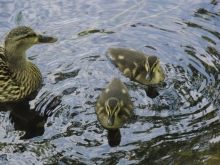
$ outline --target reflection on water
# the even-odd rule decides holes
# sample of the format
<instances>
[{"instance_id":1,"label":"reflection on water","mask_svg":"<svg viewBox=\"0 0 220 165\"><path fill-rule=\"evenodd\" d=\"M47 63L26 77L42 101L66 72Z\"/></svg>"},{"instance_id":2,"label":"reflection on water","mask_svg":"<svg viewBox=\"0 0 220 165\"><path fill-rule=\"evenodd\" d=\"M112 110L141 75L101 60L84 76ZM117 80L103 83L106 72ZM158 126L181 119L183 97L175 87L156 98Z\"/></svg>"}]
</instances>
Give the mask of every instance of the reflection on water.
<instances>
[{"instance_id":1,"label":"reflection on water","mask_svg":"<svg viewBox=\"0 0 220 165\"><path fill-rule=\"evenodd\" d=\"M24 135L19 138L21 139L25 139L32 138L34 137L43 135L44 131L44 124L46 123L47 115L43 116L40 115L39 112L34 111L36 110L30 110L30 106L28 102L29 101L22 101L18 103L14 103L14 107L15 106L12 110L9 116L10 120L11 118L11 122L14 126L14 129L17 131L24 131L25 133Z\"/></svg>"},{"instance_id":2,"label":"reflection on water","mask_svg":"<svg viewBox=\"0 0 220 165\"><path fill-rule=\"evenodd\" d=\"M43 1L0 1L0 36L4 36L11 29L18 25L27 25L37 30L55 34L60 40L53 45L42 45L28 50L27 54L33 54L29 59L38 65L42 73L45 82L34 100L13 104L12 108L1 106L0 119L0 135L1 139L0 146L0 162L7 164L132 164L155 164L159 165L170 164L220 164L220 83L220 59L219 2L215 0L180 1L176 2L172 1L161 2L140 0L141 1L116 1L96 0L75 2L63 0ZM131 48L142 51L148 54L154 54L159 57L167 79L159 86L144 86L130 80L122 75L109 61L105 55L108 47L122 47ZM118 130L113 132L105 130L98 121L94 109L99 94L113 77L118 77L126 84L134 104L134 114L129 121Z\"/></svg>"},{"instance_id":3,"label":"reflection on water","mask_svg":"<svg viewBox=\"0 0 220 165\"><path fill-rule=\"evenodd\" d=\"M22 139L27 139L43 135L44 131L44 125L47 121L47 119L53 112L53 111L59 104L61 102L59 97L54 97L51 100L52 96L49 100L44 98L44 102L40 103L37 103L35 108L31 110L29 102L35 98L38 92L34 92L28 96L27 98L23 99L20 101L8 103L1 103L1 110L6 111L4 110L9 110L10 112L9 117L10 121L13 126L15 131L23 131L23 133L19 135L21 140ZM45 110L43 114L39 111L37 110L41 110L43 106L46 106Z\"/></svg>"},{"instance_id":4,"label":"reflection on water","mask_svg":"<svg viewBox=\"0 0 220 165\"><path fill-rule=\"evenodd\" d=\"M117 130L108 130L108 136L107 134L108 142L108 143L110 147L115 147L119 145L121 140L121 136L120 129L115 129Z\"/></svg>"}]
</instances>

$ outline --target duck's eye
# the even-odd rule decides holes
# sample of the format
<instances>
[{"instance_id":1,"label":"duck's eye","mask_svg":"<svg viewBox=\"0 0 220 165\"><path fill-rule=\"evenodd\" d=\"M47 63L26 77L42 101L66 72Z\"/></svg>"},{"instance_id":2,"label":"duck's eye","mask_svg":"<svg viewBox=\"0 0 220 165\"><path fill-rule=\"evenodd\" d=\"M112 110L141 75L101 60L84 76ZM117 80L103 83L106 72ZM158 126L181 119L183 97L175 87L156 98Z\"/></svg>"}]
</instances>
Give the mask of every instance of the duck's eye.
<instances>
[{"instance_id":1,"label":"duck's eye","mask_svg":"<svg viewBox=\"0 0 220 165\"><path fill-rule=\"evenodd\" d=\"M29 34L25 37L27 38L34 37L37 35L34 33L33 34Z\"/></svg>"},{"instance_id":2,"label":"duck's eye","mask_svg":"<svg viewBox=\"0 0 220 165\"><path fill-rule=\"evenodd\" d=\"M27 34L27 35L17 39L16 41L21 40L32 37L35 37L37 35L34 33L32 34Z\"/></svg>"}]
</instances>

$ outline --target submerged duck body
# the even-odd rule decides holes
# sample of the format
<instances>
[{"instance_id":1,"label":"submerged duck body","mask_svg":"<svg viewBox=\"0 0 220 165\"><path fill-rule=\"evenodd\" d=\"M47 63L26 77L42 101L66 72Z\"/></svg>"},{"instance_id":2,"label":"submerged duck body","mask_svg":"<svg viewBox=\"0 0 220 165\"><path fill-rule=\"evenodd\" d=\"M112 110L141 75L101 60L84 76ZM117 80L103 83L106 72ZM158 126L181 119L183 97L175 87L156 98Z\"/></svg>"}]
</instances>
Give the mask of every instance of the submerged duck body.
<instances>
[{"instance_id":1,"label":"submerged duck body","mask_svg":"<svg viewBox=\"0 0 220 165\"><path fill-rule=\"evenodd\" d=\"M31 93L38 88L41 83L42 79L41 73L35 64L30 61L26 59L26 50L35 44L44 43L51 43L57 41L57 38L55 37L41 35L35 32L30 28L26 26L20 26L11 30L7 35L5 39L4 46L0 46L0 103L3 102L16 101L23 98Z\"/></svg>"},{"instance_id":2,"label":"submerged duck body","mask_svg":"<svg viewBox=\"0 0 220 165\"><path fill-rule=\"evenodd\" d=\"M157 84L164 80L165 76L162 68L159 63L159 59L158 57L153 55L151 56L145 54L139 51L131 49L121 48L109 48L108 51L107 55L112 62L115 66L119 67L119 69L124 75L128 77L132 80L140 83L146 85Z\"/></svg>"},{"instance_id":3,"label":"submerged duck body","mask_svg":"<svg viewBox=\"0 0 220 165\"><path fill-rule=\"evenodd\" d=\"M98 118L101 124L107 129L116 129L125 123L128 118L133 111L133 105L128 91L125 85L121 81L120 79L116 78L114 78L103 91L98 100L97 103L96 107L95 107Z\"/></svg>"}]
</instances>

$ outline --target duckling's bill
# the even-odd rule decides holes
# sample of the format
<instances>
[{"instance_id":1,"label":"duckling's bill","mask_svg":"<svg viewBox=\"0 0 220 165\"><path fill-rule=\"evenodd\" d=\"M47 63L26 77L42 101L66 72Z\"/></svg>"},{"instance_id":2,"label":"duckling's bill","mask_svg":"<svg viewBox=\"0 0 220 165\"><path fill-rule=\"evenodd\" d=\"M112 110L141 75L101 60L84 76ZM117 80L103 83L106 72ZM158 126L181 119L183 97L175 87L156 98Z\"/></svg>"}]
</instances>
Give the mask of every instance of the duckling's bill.
<instances>
[{"instance_id":1,"label":"duckling's bill","mask_svg":"<svg viewBox=\"0 0 220 165\"><path fill-rule=\"evenodd\" d=\"M147 81L151 81L153 76L152 71L153 73L152 69L149 69L147 73L146 78Z\"/></svg>"},{"instance_id":2,"label":"duckling's bill","mask_svg":"<svg viewBox=\"0 0 220 165\"><path fill-rule=\"evenodd\" d=\"M58 39L58 38L53 36L49 36L38 34L37 35L37 42L36 40L35 44L48 43L52 43L57 41Z\"/></svg>"},{"instance_id":3,"label":"duckling's bill","mask_svg":"<svg viewBox=\"0 0 220 165\"><path fill-rule=\"evenodd\" d=\"M115 117L114 114L109 114L108 119L108 124L109 126L113 126L114 124Z\"/></svg>"}]
</instances>

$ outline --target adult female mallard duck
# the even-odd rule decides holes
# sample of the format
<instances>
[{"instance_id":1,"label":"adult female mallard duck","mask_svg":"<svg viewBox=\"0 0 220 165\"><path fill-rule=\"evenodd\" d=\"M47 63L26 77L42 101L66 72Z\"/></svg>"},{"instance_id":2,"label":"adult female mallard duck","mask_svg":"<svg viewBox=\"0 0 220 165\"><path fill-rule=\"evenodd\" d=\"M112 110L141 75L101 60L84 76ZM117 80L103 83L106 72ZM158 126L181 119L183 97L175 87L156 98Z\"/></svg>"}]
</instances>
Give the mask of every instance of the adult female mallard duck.
<instances>
[{"instance_id":1,"label":"adult female mallard duck","mask_svg":"<svg viewBox=\"0 0 220 165\"><path fill-rule=\"evenodd\" d=\"M131 101L130 96L126 87L121 81L120 79L116 78L114 78L109 84L105 90L103 90L103 91L99 98L95 109L99 120L102 125L107 129L116 129L125 123L125 122L133 111L133 105Z\"/></svg>"},{"instance_id":2,"label":"adult female mallard duck","mask_svg":"<svg viewBox=\"0 0 220 165\"><path fill-rule=\"evenodd\" d=\"M0 102L4 102L15 101L23 98L31 93L38 88L42 81L42 77L40 72L36 65L26 59L26 50L35 44L44 43L51 43L57 41L57 37L46 36L38 34L28 27L24 26L19 26L10 31L7 35L5 39L4 46L0 46Z\"/></svg>"},{"instance_id":3,"label":"adult female mallard duck","mask_svg":"<svg viewBox=\"0 0 220 165\"><path fill-rule=\"evenodd\" d=\"M162 81L164 80L165 76L163 70L160 65L158 57L153 55L151 56L145 54L139 51L131 49L121 48L109 48L108 51L108 56L113 63L115 65L116 65L123 74L133 80L145 85L157 84Z\"/></svg>"}]
</instances>

